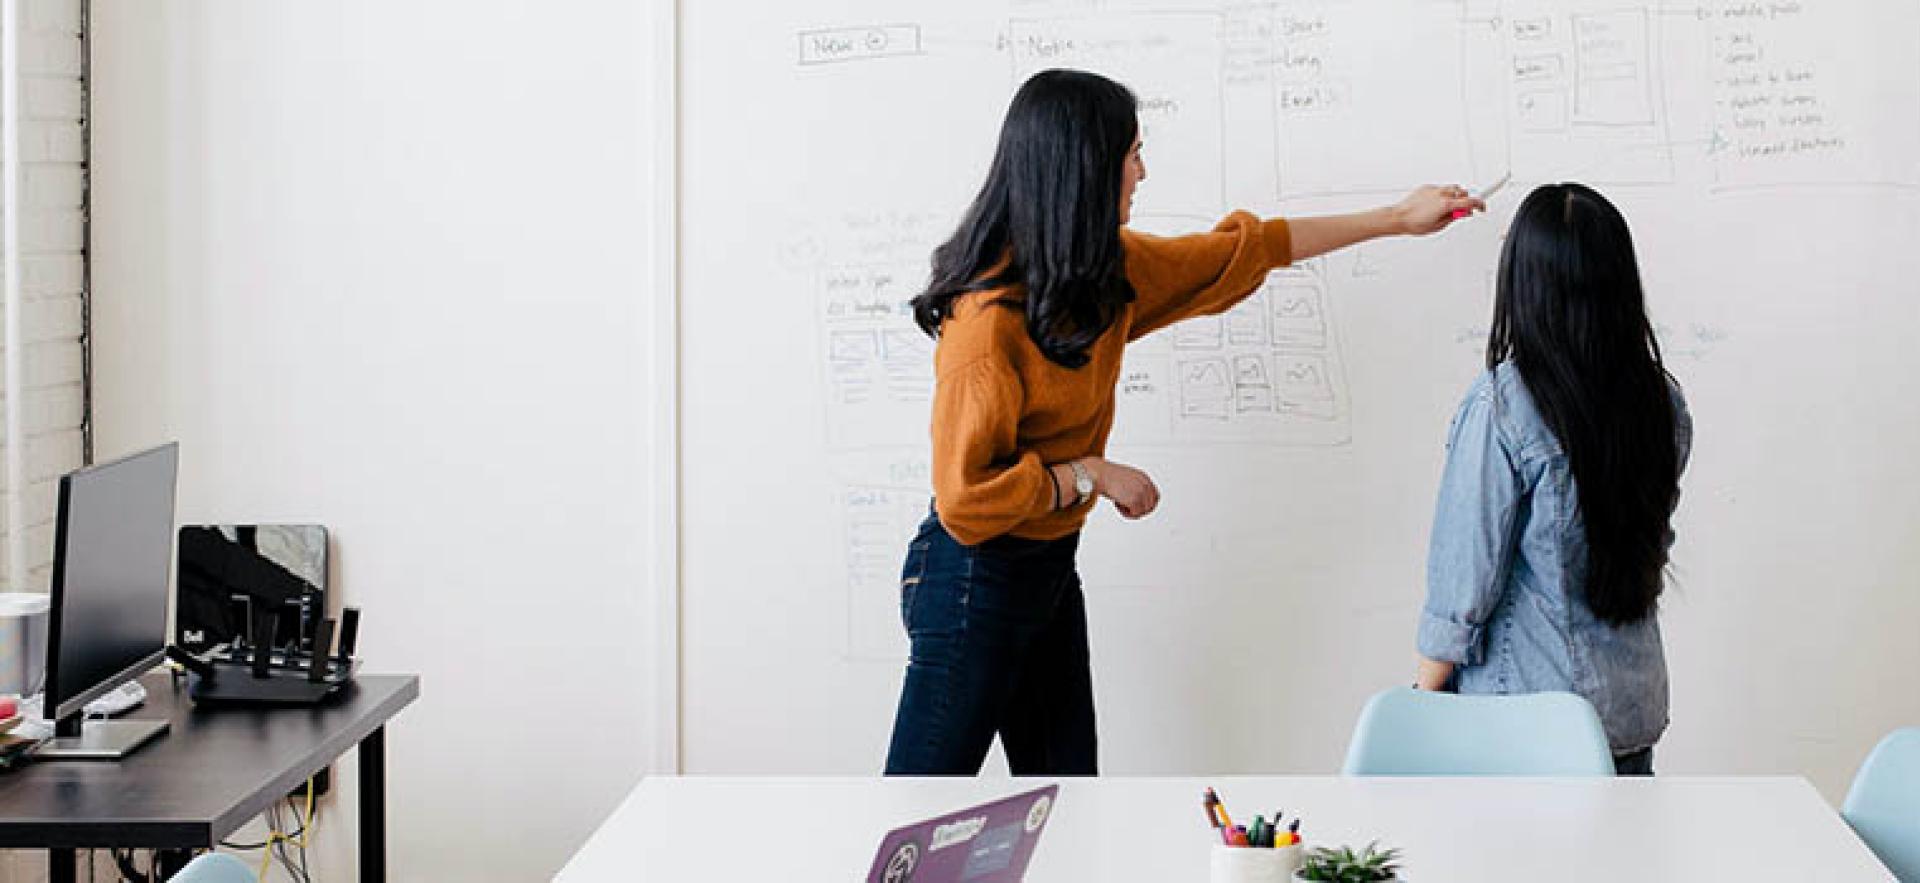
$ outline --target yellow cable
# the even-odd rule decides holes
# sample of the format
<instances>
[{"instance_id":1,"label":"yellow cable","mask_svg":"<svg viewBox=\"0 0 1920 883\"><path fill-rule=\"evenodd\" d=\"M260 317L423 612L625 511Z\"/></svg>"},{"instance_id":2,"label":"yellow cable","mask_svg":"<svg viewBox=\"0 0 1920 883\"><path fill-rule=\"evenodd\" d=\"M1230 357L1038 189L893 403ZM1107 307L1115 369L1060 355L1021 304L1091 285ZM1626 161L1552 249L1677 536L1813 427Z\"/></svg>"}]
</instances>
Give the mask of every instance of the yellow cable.
<instances>
[{"instance_id":1,"label":"yellow cable","mask_svg":"<svg viewBox=\"0 0 1920 883\"><path fill-rule=\"evenodd\" d=\"M307 793L305 817L296 819L300 824L300 836L294 841L299 848L306 849L313 823L316 819L314 806L315 794L314 780L311 776L307 783Z\"/></svg>"},{"instance_id":2,"label":"yellow cable","mask_svg":"<svg viewBox=\"0 0 1920 883\"><path fill-rule=\"evenodd\" d=\"M300 833L297 837L286 835L274 828L269 819L269 828L270 834L262 850L262 862L256 876L264 881L274 853L273 847L279 842L292 842L302 849L306 848L310 826L314 816L314 780L311 776L306 784L307 791L306 812L303 820L296 810L296 821L299 822Z\"/></svg>"}]
</instances>

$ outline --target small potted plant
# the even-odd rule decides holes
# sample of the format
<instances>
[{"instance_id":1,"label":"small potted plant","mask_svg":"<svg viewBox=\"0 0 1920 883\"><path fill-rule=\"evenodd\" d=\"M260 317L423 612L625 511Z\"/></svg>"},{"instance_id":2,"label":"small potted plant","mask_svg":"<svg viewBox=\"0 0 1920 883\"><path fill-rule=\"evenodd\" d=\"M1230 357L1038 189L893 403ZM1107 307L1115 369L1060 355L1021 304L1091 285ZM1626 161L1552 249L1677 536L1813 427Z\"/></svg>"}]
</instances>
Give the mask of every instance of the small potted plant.
<instances>
[{"instance_id":1,"label":"small potted plant","mask_svg":"<svg viewBox=\"0 0 1920 883\"><path fill-rule=\"evenodd\" d=\"M1293 879L1301 883L1384 883L1401 879L1397 876L1400 850L1396 848L1380 850L1375 842L1358 853L1344 846L1338 848L1320 847L1308 851Z\"/></svg>"}]
</instances>

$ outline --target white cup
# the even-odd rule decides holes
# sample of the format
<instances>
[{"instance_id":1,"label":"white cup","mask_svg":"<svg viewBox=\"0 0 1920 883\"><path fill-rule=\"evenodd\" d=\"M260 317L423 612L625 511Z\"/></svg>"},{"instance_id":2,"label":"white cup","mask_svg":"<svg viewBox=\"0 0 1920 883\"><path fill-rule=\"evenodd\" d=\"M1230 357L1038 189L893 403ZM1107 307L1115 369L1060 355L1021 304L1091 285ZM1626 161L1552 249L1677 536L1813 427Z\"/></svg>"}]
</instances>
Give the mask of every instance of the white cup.
<instances>
[{"instance_id":1,"label":"white cup","mask_svg":"<svg viewBox=\"0 0 1920 883\"><path fill-rule=\"evenodd\" d=\"M1210 883L1289 883L1303 860L1301 847L1297 844L1279 848L1233 847L1222 844L1212 848Z\"/></svg>"},{"instance_id":2,"label":"white cup","mask_svg":"<svg viewBox=\"0 0 1920 883\"><path fill-rule=\"evenodd\" d=\"M29 695L39 691L45 665L49 609L49 596L38 593L0 593L0 694Z\"/></svg>"}]
</instances>

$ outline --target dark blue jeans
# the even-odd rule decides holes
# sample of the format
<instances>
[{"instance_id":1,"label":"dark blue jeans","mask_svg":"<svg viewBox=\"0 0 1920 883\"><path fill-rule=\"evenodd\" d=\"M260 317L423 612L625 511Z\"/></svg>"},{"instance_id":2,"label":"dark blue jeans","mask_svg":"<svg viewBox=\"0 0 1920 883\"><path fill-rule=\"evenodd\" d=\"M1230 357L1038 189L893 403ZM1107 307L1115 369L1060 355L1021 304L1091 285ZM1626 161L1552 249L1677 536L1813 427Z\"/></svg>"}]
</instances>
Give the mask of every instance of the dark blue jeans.
<instances>
[{"instance_id":1,"label":"dark blue jeans","mask_svg":"<svg viewBox=\"0 0 1920 883\"><path fill-rule=\"evenodd\" d=\"M901 605L911 650L885 768L887 775L977 775L997 733L1014 775L1094 775L1097 750L1084 599L1074 562L1078 534L1048 542L1003 536L972 547L960 545L930 514L910 544L903 571Z\"/></svg>"},{"instance_id":2,"label":"dark blue jeans","mask_svg":"<svg viewBox=\"0 0 1920 883\"><path fill-rule=\"evenodd\" d=\"M1652 763L1653 749L1651 747L1622 755L1615 755L1614 763L1617 776L1650 776L1654 775Z\"/></svg>"}]
</instances>

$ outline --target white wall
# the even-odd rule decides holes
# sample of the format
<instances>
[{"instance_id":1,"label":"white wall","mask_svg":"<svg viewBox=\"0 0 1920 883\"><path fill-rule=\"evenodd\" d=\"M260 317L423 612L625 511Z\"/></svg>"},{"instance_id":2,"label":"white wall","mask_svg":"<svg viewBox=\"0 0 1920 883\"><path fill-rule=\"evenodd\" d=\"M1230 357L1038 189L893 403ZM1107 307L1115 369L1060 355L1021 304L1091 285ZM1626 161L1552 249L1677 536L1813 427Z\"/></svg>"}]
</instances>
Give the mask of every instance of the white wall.
<instances>
[{"instance_id":1,"label":"white wall","mask_svg":"<svg viewBox=\"0 0 1920 883\"><path fill-rule=\"evenodd\" d=\"M554 872L638 779L655 749L649 534L652 273L650 243L654 10L646 4L560 0L261 2L257 0L98 0L95 5L95 351L98 451L102 458L172 437L183 443L180 520L316 520L335 532L335 588L367 612L360 643L370 671L420 672L424 697L396 720L389 734L391 864L397 880L532 880ZM352 799L322 822L325 880L352 879Z\"/></svg>"}]
</instances>

